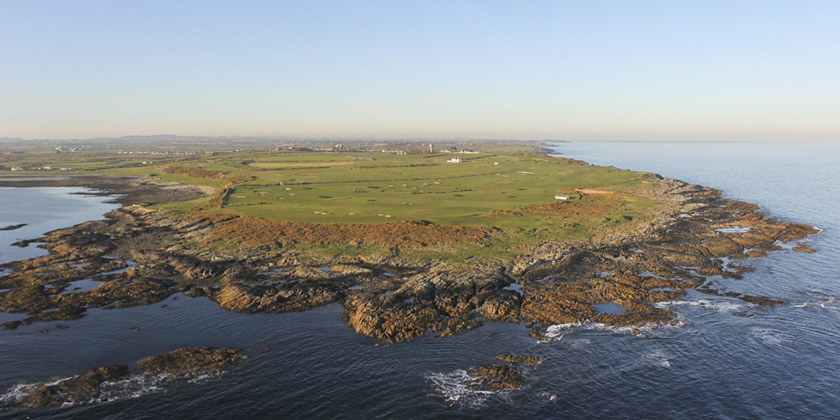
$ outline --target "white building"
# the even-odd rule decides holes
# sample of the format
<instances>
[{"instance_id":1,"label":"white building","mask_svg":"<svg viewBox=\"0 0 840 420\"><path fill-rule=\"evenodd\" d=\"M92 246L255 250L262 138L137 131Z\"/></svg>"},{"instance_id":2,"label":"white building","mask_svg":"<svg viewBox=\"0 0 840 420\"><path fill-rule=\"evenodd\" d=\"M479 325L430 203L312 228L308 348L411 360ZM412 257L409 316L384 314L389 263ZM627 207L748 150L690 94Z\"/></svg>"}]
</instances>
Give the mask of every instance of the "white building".
<instances>
[{"instance_id":1,"label":"white building","mask_svg":"<svg viewBox=\"0 0 840 420\"><path fill-rule=\"evenodd\" d=\"M555 195L555 199L558 200L568 200L570 197L567 195Z\"/></svg>"},{"instance_id":2,"label":"white building","mask_svg":"<svg viewBox=\"0 0 840 420\"><path fill-rule=\"evenodd\" d=\"M452 163L461 163L462 161L460 157L459 156L455 156L455 157L448 159L447 162Z\"/></svg>"}]
</instances>

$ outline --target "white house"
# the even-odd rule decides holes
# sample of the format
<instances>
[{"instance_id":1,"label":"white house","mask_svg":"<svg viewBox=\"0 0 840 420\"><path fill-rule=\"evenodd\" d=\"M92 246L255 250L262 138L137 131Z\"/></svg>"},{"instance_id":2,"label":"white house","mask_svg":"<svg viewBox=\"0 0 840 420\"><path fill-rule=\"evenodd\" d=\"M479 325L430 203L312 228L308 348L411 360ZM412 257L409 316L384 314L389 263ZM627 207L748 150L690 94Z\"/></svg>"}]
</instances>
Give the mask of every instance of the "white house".
<instances>
[{"instance_id":1,"label":"white house","mask_svg":"<svg viewBox=\"0 0 840 420\"><path fill-rule=\"evenodd\" d=\"M555 199L558 200L568 200L570 197L567 195L555 195Z\"/></svg>"},{"instance_id":2,"label":"white house","mask_svg":"<svg viewBox=\"0 0 840 420\"><path fill-rule=\"evenodd\" d=\"M462 161L460 157L458 156L456 156L447 160L448 163L461 163Z\"/></svg>"}]
</instances>

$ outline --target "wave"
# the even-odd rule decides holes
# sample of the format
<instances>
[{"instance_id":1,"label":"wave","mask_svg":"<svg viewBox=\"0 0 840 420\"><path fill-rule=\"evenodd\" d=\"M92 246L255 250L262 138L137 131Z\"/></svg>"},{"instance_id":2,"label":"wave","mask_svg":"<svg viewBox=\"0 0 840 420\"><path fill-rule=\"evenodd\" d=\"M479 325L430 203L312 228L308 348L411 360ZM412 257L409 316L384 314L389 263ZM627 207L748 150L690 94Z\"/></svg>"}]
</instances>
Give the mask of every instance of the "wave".
<instances>
[{"instance_id":1,"label":"wave","mask_svg":"<svg viewBox=\"0 0 840 420\"><path fill-rule=\"evenodd\" d=\"M631 325L623 326L607 325L603 323L592 322L557 324L549 326L541 337L540 342L553 342L562 340L566 334L570 333L577 330L590 330L607 331L623 335L632 335L643 338L660 337L667 335L671 331L685 326L689 323L685 318L678 314L675 319L665 322L659 322L649 323L639 326Z\"/></svg>"},{"instance_id":2,"label":"wave","mask_svg":"<svg viewBox=\"0 0 840 420\"><path fill-rule=\"evenodd\" d=\"M657 350L645 354L640 357L640 361L644 364L649 365L665 368L671 368L670 358L661 350Z\"/></svg>"},{"instance_id":3,"label":"wave","mask_svg":"<svg viewBox=\"0 0 840 420\"><path fill-rule=\"evenodd\" d=\"M818 307L824 309L833 310L835 311L840 310L840 298L835 296L825 295L818 293L809 293L813 298L813 300L809 300L798 304L794 304L793 307L797 308Z\"/></svg>"},{"instance_id":4,"label":"wave","mask_svg":"<svg viewBox=\"0 0 840 420\"><path fill-rule=\"evenodd\" d=\"M449 373L431 373L425 377L432 382L433 387L438 395L443 397L444 401L449 405L456 405L462 407L476 410L486 407L488 401L491 397L501 393L497 391L480 390L472 389L467 385L477 379L468 373L466 370L459 369Z\"/></svg>"},{"instance_id":5,"label":"wave","mask_svg":"<svg viewBox=\"0 0 840 420\"><path fill-rule=\"evenodd\" d=\"M765 345L773 347L783 346L786 343L793 341L793 336L784 333L778 330L767 328L753 328L748 332L749 336Z\"/></svg>"},{"instance_id":6,"label":"wave","mask_svg":"<svg viewBox=\"0 0 840 420\"><path fill-rule=\"evenodd\" d=\"M696 300L679 300L658 302L654 304L655 307L661 309L669 309L673 307L695 307L722 312L739 312L756 306L756 305L744 302L730 301L717 301L717 302L705 299L700 299Z\"/></svg>"}]
</instances>

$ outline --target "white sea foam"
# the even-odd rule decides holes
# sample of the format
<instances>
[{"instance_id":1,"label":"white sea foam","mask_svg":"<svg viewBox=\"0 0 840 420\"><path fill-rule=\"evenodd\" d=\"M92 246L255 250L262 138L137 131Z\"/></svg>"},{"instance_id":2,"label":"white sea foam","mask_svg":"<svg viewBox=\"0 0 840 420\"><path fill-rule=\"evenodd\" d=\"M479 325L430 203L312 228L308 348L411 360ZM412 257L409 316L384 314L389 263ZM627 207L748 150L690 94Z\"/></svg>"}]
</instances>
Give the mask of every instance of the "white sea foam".
<instances>
[{"instance_id":1,"label":"white sea foam","mask_svg":"<svg viewBox=\"0 0 840 420\"><path fill-rule=\"evenodd\" d=\"M166 388L172 384L185 382L191 384L200 383L220 375L221 373L180 375L174 376L166 373L157 375L147 374L134 374L123 380L111 382L104 382L100 385L98 394L92 398L84 400L76 400L70 399L61 405L65 407L88 404L98 404L127 399L134 399L147 395L165 392ZM9 389L6 393L0 395L0 407L11 407L19 405L38 387L42 385L50 386L55 385L62 381L78 377L72 376L50 382L40 383L18 384Z\"/></svg>"},{"instance_id":2,"label":"white sea foam","mask_svg":"<svg viewBox=\"0 0 840 420\"><path fill-rule=\"evenodd\" d=\"M577 349L585 347L591 344L591 340L590 339L582 338L568 338L563 342L565 343L571 347Z\"/></svg>"},{"instance_id":3,"label":"white sea foam","mask_svg":"<svg viewBox=\"0 0 840 420\"><path fill-rule=\"evenodd\" d=\"M735 312L742 311L756 305L731 301L721 301L715 302L705 299L699 299L697 300L686 300L664 301L655 303L654 306L660 309L669 309L673 307L695 307L722 312Z\"/></svg>"},{"instance_id":4,"label":"white sea foam","mask_svg":"<svg viewBox=\"0 0 840 420\"><path fill-rule=\"evenodd\" d=\"M775 347L784 345L785 343L793 341L793 337L778 330L767 328L753 328L748 333L752 338L766 345Z\"/></svg>"},{"instance_id":5,"label":"white sea foam","mask_svg":"<svg viewBox=\"0 0 840 420\"><path fill-rule=\"evenodd\" d=\"M641 356L640 360L644 363L650 365L665 368L671 368L671 364L668 356L661 350L657 350L652 352L647 353Z\"/></svg>"},{"instance_id":6,"label":"white sea foam","mask_svg":"<svg viewBox=\"0 0 840 420\"><path fill-rule=\"evenodd\" d=\"M617 334L626 335L632 335L645 338L650 337L659 337L665 335L671 330L683 327L687 324L687 320L683 317L677 314L676 318L670 321L661 323L649 323L639 326L632 325L624 326L614 326L596 322L574 323L558 324L547 327L540 341L541 342L553 342L561 340L566 335L576 330L590 330L609 331Z\"/></svg>"},{"instance_id":7,"label":"white sea foam","mask_svg":"<svg viewBox=\"0 0 840 420\"><path fill-rule=\"evenodd\" d=\"M802 303L793 305L794 307L799 308L816 307L835 311L840 310L840 298L833 296L824 295L817 293L810 293L813 299Z\"/></svg>"},{"instance_id":8,"label":"white sea foam","mask_svg":"<svg viewBox=\"0 0 840 420\"><path fill-rule=\"evenodd\" d=\"M0 407L12 406L17 405L25 399L33 389L39 385L37 384L18 384L9 389L7 392L0 395Z\"/></svg>"},{"instance_id":9,"label":"white sea foam","mask_svg":"<svg viewBox=\"0 0 840 420\"><path fill-rule=\"evenodd\" d=\"M488 399L498 392L483 390L479 390L471 389L467 384L478 379L468 374L465 370L460 369L449 373L431 373L425 377L432 382L435 392L443 397L447 404L473 409L480 409L486 406Z\"/></svg>"}]
</instances>

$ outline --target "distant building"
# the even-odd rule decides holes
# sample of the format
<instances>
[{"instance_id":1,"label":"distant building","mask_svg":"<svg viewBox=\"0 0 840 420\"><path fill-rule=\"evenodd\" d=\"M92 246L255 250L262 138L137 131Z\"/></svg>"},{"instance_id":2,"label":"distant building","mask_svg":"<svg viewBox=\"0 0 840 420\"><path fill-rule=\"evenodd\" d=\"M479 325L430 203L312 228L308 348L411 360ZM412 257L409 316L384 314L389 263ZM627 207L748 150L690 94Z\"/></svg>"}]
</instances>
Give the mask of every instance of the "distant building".
<instances>
[{"instance_id":1,"label":"distant building","mask_svg":"<svg viewBox=\"0 0 840 420\"><path fill-rule=\"evenodd\" d=\"M13 167L12 166L11 171L20 171L25 170L21 167Z\"/></svg>"},{"instance_id":2,"label":"distant building","mask_svg":"<svg viewBox=\"0 0 840 420\"><path fill-rule=\"evenodd\" d=\"M461 163L462 161L460 157L458 156L456 156L447 160L448 163Z\"/></svg>"},{"instance_id":3,"label":"distant building","mask_svg":"<svg viewBox=\"0 0 840 420\"><path fill-rule=\"evenodd\" d=\"M555 195L555 199L558 200L568 200L570 197L567 195Z\"/></svg>"}]
</instances>

